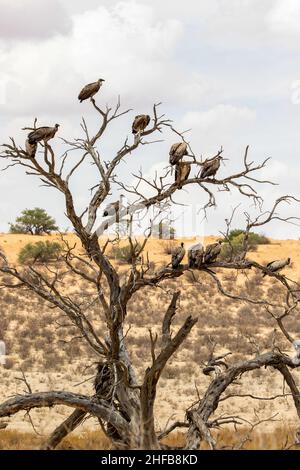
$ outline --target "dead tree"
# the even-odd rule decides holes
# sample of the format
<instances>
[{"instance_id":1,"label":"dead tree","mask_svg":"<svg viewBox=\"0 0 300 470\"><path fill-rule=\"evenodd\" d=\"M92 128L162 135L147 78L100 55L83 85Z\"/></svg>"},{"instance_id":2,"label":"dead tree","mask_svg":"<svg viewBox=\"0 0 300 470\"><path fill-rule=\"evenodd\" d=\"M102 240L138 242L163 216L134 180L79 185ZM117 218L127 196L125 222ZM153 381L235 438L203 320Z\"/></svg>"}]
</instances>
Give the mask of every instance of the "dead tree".
<instances>
[{"instance_id":1,"label":"dead tree","mask_svg":"<svg viewBox=\"0 0 300 470\"><path fill-rule=\"evenodd\" d=\"M0 418L36 408L64 405L74 409L68 418L54 430L44 447L52 449L88 415L96 417L116 448L162 449L162 439L178 427L187 429L186 449L199 449L205 440L212 449L218 447L212 431L223 424L238 423L235 417L214 417L219 403L227 389L236 379L249 371L264 367L272 367L282 374L290 389L299 418L300 416L299 392L291 371L298 366L292 359L278 351L272 351L237 363L227 364L213 379L203 397L186 412L186 422L174 423L161 434L155 427L154 406L158 382L165 366L196 325L198 319L188 316L177 331L171 333L171 324L175 315L180 292L174 292L162 318L160 349L158 346L158 337L149 330L151 365L145 370L142 382L138 380L128 352L124 327L128 303L139 291L163 285L164 281L181 277L189 268L185 264L174 270L168 265L154 273L145 254L147 241L151 233L151 225L141 246L129 234L128 241L131 247L131 266L126 279L121 278L105 252L112 240L108 238L104 245L99 237L116 221L114 217L108 217L98 227L97 216L104 207L110 194L118 188L135 200L127 207L118 209L119 223L156 207L159 213L164 205L172 205L178 188L178 182L168 183L171 167L151 182L140 173L134 175L136 184L129 186L117 178L119 164L144 145L158 142L145 140L150 136L169 131L186 143L185 134L177 131L170 120L158 115L158 105L154 105L151 126L132 141L127 137L115 155L107 161L97 148L112 121L126 115L130 110L120 112L120 101L115 108L101 109L92 98L91 103L99 120L99 127L95 135L91 135L86 120L82 121L82 136L74 141L62 139L66 148L60 159L49 142L41 142L35 155L31 156L12 138L3 147L1 158L8 161L7 168L18 165L24 169L26 174L38 177L45 186L60 192L64 200L64 210L81 243L84 254L80 255L64 240L64 269L89 283L94 293L91 302L96 303L100 314L105 319L107 331L100 335L86 312L86 307L64 291L61 284L61 269L40 269L35 265L20 269L10 264L2 251L0 259L0 272L6 276L1 286L7 289L27 289L61 311L77 329L92 351L98 355L99 361L94 396L88 396L62 391L31 393L11 398L0 405ZM274 219L293 223L297 218L285 218L279 215L280 205L298 201L289 195L276 200L270 210L262 211L263 201L256 189L257 184L274 184L260 179L255 174L266 166L267 160L257 165L249 161L247 147L240 171L222 178L214 177L201 178L201 170L205 161L197 157L188 144L192 176L179 184L183 189L194 185L208 198L202 209L207 217L209 208L217 204L215 192L237 190L242 198L251 199L257 208L258 215L253 221L247 213L243 253L238 259L231 258L202 265L198 269L211 277L222 295L236 300L265 306L267 314L276 322L288 342L294 341L284 326L284 319L299 306L299 285L280 273L274 273L248 257L248 236L251 229L265 225ZM227 292L218 275L219 270L248 271L252 269L267 274L286 291L285 303L278 305L267 299L252 298ZM86 209L80 214L76 207L76 196L70 189L71 178L87 162L92 163L97 172L97 181ZM144 184L153 192L150 197L141 189ZM222 158L222 148L213 158Z\"/></svg>"}]
</instances>

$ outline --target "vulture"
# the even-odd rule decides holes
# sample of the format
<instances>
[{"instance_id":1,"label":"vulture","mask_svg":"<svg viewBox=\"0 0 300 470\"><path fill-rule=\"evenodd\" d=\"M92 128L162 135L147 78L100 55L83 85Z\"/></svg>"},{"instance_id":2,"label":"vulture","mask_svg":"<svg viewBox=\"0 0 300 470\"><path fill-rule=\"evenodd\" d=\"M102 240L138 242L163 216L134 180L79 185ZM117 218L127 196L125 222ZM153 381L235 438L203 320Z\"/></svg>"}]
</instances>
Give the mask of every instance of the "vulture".
<instances>
[{"instance_id":1,"label":"vulture","mask_svg":"<svg viewBox=\"0 0 300 470\"><path fill-rule=\"evenodd\" d=\"M148 115L137 115L134 120L132 126L132 132L133 134L137 134L143 132L150 122L150 116Z\"/></svg>"},{"instance_id":2,"label":"vulture","mask_svg":"<svg viewBox=\"0 0 300 470\"><path fill-rule=\"evenodd\" d=\"M188 264L189 268L199 268L201 265L203 261L204 247L201 242L190 247L188 251Z\"/></svg>"},{"instance_id":3,"label":"vulture","mask_svg":"<svg viewBox=\"0 0 300 470\"><path fill-rule=\"evenodd\" d=\"M290 264L291 259L289 258L285 259L277 260L271 262L267 264L266 268L270 271L273 272L277 272L284 268L285 267ZM264 277L269 273L264 273L263 276Z\"/></svg>"},{"instance_id":4,"label":"vulture","mask_svg":"<svg viewBox=\"0 0 300 470\"><path fill-rule=\"evenodd\" d=\"M211 244L208 245L205 250L203 258L204 263L210 263L214 262L217 258L221 251L221 247L222 241L218 241L218 242Z\"/></svg>"},{"instance_id":5,"label":"vulture","mask_svg":"<svg viewBox=\"0 0 300 470\"><path fill-rule=\"evenodd\" d=\"M220 166L220 163L223 157L219 156L207 161L203 164L202 169L200 176L200 178L207 178L213 176L215 176Z\"/></svg>"},{"instance_id":6,"label":"vulture","mask_svg":"<svg viewBox=\"0 0 300 470\"><path fill-rule=\"evenodd\" d=\"M112 368L111 368L110 364L100 362L98 364L96 377L94 382L94 386L96 393L97 399L104 399L109 400L113 392L114 381L113 372Z\"/></svg>"},{"instance_id":7,"label":"vulture","mask_svg":"<svg viewBox=\"0 0 300 470\"><path fill-rule=\"evenodd\" d=\"M175 269L179 266L185 255L185 252L184 243L181 243L181 245L179 247L175 248L172 254L172 268Z\"/></svg>"},{"instance_id":8,"label":"vulture","mask_svg":"<svg viewBox=\"0 0 300 470\"><path fill-rule=\"evenodd\" d=\"M174 165L178 163L183 157L183 156L188 155L187 144L183 142L179 143L176 143L171 146L169 153L169 163L172 165Z\"/></svg>"},{"instance_id":9,"label":"vulture","mask_svg":"<svg viewBox=\"0 0 300 470\"><path fill-rule=\"evenodd\" d=\"M28 138L25 143L25 146L26 152L29 157L34 158L36 153L37 147L37 142L30 144Z\"/></svg>"},{"instance_id":10,"label":"vulture","mask_svg":"<svg viewBox=\"0 0 300 470\"><path fill-rule=\"evenodd\" d=\"M183 162L185 163L179 163L176 165L175 172L175 183L179 184L178 185L178 189L182 189L182 183L188 179L191 169L191 164L189 163Z\"/></svg>"},{"instance_id":11,"label":"vulture","mask_svg":"<svg viewBox=\"0 0 300 470\"><path fill-rule=\"evenodd\" d=\"M28 134L28 144L33 145L34 145L41 141L47 142L54 137L59 128L59 124L55 124L55 126L53 127L43 126L45 127L40 127L34 130Z\"/></svg>"},{"instance_id":12,"label":"vulture","mask_svg":"<svg viewBox=\"0 0 300 470\"><path fill-rule=\"evenodd\" d=\"M122 196L121 194L120 198L121 199L109 204L108 204L103 213L103 217L112 216L119 213L119 212L123 205L122 202L124 198L123 194Z\"/></svg>"},{"instance_id":13,"label":"vulture","mask_svg":"<svg viewBox=\"0 0 300 470\"><path fill-rule=\"evenodd\" d=\"M82 89L78 96L78 100L81 102L88 99L88 98L92 98L99 90L102 85L102 82L106 81L103 79L99 79L98 81L88 84Z\"/></svg>"}]
</instances>

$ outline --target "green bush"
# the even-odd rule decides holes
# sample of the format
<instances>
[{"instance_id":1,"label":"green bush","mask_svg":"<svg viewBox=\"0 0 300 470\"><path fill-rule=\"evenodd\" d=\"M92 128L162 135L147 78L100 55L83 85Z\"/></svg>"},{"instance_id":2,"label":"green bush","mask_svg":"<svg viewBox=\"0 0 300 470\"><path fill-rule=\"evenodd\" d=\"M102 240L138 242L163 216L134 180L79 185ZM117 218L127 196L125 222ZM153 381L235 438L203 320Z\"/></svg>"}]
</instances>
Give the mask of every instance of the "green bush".
<instances>
[{"instance_id":1,"label":"green bush","mask_svg":"<svg viewBox=\"0 0 300 470\"><path fill-rule=\"evenodd\" d=\"M124 263L131 264L132 262L132 249L130 245L130 244L121 247L119 246L114 246L112 249L112 256L114 256L117 260L122 262ZM138 253L142 246L138 243L134 245L134 253Z\"/></svg>"},{"instance_id":2,"label":"green bush","mask_svg":"<svg viewBox=\"0 0 300 470\"><path fill-rule=\"evenodd\" d=\"M229 233L228 237L230 244L225 238L224 241L220 257L223 259L227 259L231 257L235 258L243 252L244 248L244 243L245 231L238 229L234 229ZM248 239L248 251L256 251L258 245L265 244L269 244L270 242L268 238L264 235L258 234L253 232L249 232Z\"/></svg>"},{"instance_id":3,"label":"green bush","mask_svg":"<svg viewBox=\"0 0 300 470\"><path fill-rule=\"evenodd\" d=\"M62 249L61 245L56 242L45 241L47 242L39 241L40 242L26 244L20 251L18 259L21 264L32 263L37 261L40 262L48 262L53 261L57 259Z\"/></svg>"},{"instance_id":4,"label":"green bush","mask_svg":"<svg viewBox=\"0 0 300 470\"><path fill-rule=\"evenodd\" d=\"M262 234L258 234L253 232L249 232L248 241L249 245L251 244L255 245L264 244L269 244L270 242L268 238L264 235ZM244 230L240 229L234 229L229 232L228 239L231 241L235 239L237 237L243 236L245 232Z\"/></svg>"}]
</instances>

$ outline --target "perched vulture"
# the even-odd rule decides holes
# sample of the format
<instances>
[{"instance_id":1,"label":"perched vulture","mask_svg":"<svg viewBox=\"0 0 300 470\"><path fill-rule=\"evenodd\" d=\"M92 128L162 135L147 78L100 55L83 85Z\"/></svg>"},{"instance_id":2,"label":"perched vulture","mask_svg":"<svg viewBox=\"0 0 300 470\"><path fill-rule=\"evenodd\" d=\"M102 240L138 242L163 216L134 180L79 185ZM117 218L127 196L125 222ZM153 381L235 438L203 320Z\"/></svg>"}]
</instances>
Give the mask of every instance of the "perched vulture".
<instances>
[{"instance_id":1,"label":"perched vulture","mask_svg":"<svg viewBox=\"0 0 300 470\"><path fill-rule=\"evenodd\" d=\"M268 263L266 267L269 271L273 272L277 272L284 268L285 267L290 264L291 259L289 258L286 259L276 260L269 263ZM264 272L263 277L267 275L269 273L265 273Z\"/></svg>"},{"instance_id":2,"label":"perched vulture","mask_svg":"<svg viewBox=\"0 0 300 470\"><path fill-rule=\"evenodd\" d=\"M81 102L88 99L93 97L99 90L102 85L102 82L106 81L104 79L100 79L95 82L91 83L87 85L83 88L78 96L79 101Z\"/></svg>"},{"instance_id":3,"label":"perched vulture","mask_svg":"<svg viewBox=\"0 0 300 470\"><path fill-rule=\"evenodd\" d=\"M34 145L38 142L43 141L47 142L54 137L59 128L59 124L55 124L55 126L53 127L43 126L45 127L40 127L36 129L28 134L28 142L30 145Z\"/></svg>"},{"instance_id":4,"label":"perched vulture","mask_svg":"<svg viewBox=\"0 0 300 470\"><path fill-rule=\"evenodd\" d=\"M29 157L34 158L36 153L37 147L37 143L30 144L28 138L25 143L25 145L26 153L27 153Z\"/></svg>"},{"instance_id":5,"label":"perched vulture","mask_svg":"<svg viewBox=\"0 0 300 470\"><path fill-rule=\"evenodd\" d=\"M183 157L183 156L188 155L187 144L183 142L179 143L176 143L171 146L169 153L169 163L172 165L174 165L178 163Z\"/></svg>"},{"instance_id":6,"label":"perched vulture","mask_svg":"<svg viewBox=\"0 0 300 470\"><path fill-rule=\"evenodd\" d=\"M182 189L182 183L188 179L191 170L191 166L190 163L185 163L187 162L183 163L179 163L176 165L175 172L175 183L179 184L178 185L178 189Z\"/></svg>"},{"instance_id":7,"label":"perched vulture","mask_svg":"<svg viewBox=\"0 0 300 470\"><path fill-rule=\"evenodd\" d=\"M175 269L179 266L185 255L185 252L184 243L181 243L181 245L175 249L174 250L172 254L172 268Z\"/></svg>"},{"instance_id":8,"label":"perched vulture","mask_svg":"<svg viewBox=\"0 0 300 470\"><path fill-rule=\"evenodd\" d=\"M207 178L213 176L215 176L220 166L220 163L223 157L219 156L207 161L203 164L202 169L200 176L200 178Z\"/></svg>"},{"instance_id":9,"label":"perched vulture","mask_svg":"<svg viewBox=\"0 0 300 470\"><path fill-rule=\"evenodd\" d=\"M120 210L123 206L122 202L124 198L123 194L122 196L121 194L120 198L121 199L109 204L108 204L103 213L103 217L112 216L118 214Z\"/></svg>"},{"instance_id":10,"label":"perched vulture","mask_svg":"<svg viewBox=\"0 0 300 470\"><path fill-rule=\"evenodd\" d=\"M199 268L201 265L203 261L204 247L201 242L190 247L188 251L188 262L189 268Z\"/></svg>"},{"instance_id":11,"label":"perched vulture","mask_svg":"<svg viewBox=\"0 0 300 470\"><path fill-rule=\"evenodd\" d=\"M132 132L133 134L137 134L143 132L150 122L150 116L148 115L137 115L134 120L132 126Z\"/></svg>"},{"instance_id":12,"label":"perched vulture","mask_svg":"<svg viewBox=\"0 0 300 470\"><path fill-rule=\"evenodd\" d=\"M203 258L203 260L205 264L214 262L217 258L221 251L221 247L222 241L218 241L217 243L210 244L206 247L205 252Z\"/></svg>"},{"instance_id":13,"label":"perched vulture","mask_svg":"<svg viewBox=\"0 0 300 470\"><path fill-rule=\"evenodd\" d=\"M114 380L113 374L113 370L110 364L104 363L98 363L97 372L96 377L94 382L94 386L96 393L97 399L109 400L113 392Z\"/></svg>"}]
</instances>

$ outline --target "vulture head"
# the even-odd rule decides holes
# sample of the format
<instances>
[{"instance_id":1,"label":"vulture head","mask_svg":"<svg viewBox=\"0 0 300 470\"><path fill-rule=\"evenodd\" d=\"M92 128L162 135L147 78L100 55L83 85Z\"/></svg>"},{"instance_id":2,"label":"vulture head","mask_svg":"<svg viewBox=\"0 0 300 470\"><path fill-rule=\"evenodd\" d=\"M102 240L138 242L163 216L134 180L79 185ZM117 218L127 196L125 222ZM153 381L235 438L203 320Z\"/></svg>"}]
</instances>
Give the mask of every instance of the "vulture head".
<instances>
[{"instance_id":1,"label":"vulture head","mask_svg":"<svg viewBox=\"0 0 300 470\"><path fill-rule=\"evenodd\" d=\"M291 259L289 256L287 259L287 264L289 265L291 261Z\"/></svg>"},{"instance_id":2,"label":"vulture head","mask_svg":"<svg viewBox=\"0 0 300 470\"><path fill-rule=\"evenodd\" d=\"M105 80L101 78L99 79L98 80L99 84L100 84L105 81Z\"/></svg>"},{"instance_id":3,"label":"vulture head","mask_svg":"<svg viewBox=\"0 0 300 470\"><path fill-rule=\"evenodd\" d=\"M57 131L60 126L60 124L55 124L55 126L54 126L56 129Z\"/></svg>"}]
</instances>

